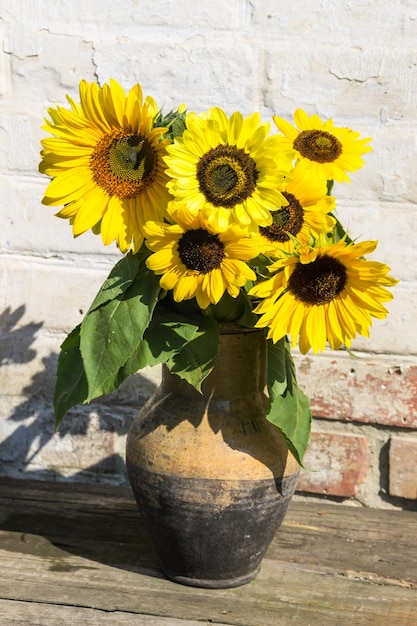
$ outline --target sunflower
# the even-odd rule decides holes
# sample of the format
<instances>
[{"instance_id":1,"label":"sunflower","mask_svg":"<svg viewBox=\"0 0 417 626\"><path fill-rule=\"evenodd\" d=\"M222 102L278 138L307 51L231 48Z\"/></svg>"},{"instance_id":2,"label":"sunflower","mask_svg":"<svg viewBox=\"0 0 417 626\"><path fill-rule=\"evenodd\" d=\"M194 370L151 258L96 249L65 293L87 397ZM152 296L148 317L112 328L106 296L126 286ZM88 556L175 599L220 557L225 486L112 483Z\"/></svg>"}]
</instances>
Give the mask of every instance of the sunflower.
<instances>
[{"instance_id":1,"label":"sunflower","mask_svg":"<svg viewBox=\"0 0 417 626\"><path fill-rule=\"evenodd\" d=\"M295 150L297 157L313 176L322 176L327 180L335 180L339 182L350 181L346 171L352 172L362 167L364 162L361 155L370 151L371 147L366 145L371 138L360 139L360 134L348 128L340 127L335 127L332 120L322 121L318 115L309 116L302 109L297 109L294 114L295 127L282 118L274 116L273 119L279 130L285 137L281 137L283 150Z\"/></svg>"},{"instance_id":2,"label":"sunflower","mask_svg":"<svg viewBox=\"0 0 417 626\"><path fill-rule=\"evenodd\" d=\"M324 231L329 233L337 221L329 213L335 208L335 198L327 194L327 183L323 178L311 176L305 169L296 166L290 175L289 181L282 185L280 189L288 203L288 204L272 213L272 224L268 226L259 228L260 239L259 246L262 253L271 256L280 256L283 251L288 253L294 250L294 238L303 243L308 243L311 235L318 235Z\"/></svg>"},{"instance_id":3,"label":"sunflower","mask_svg":"<svg viewBox=\"0 0 417 626\"><path fill-rule=\"evenodd\" d=\"M110 85L106 84L101 88L95 83L80 82L80 105L67 96L70 108L59 107L49 110L50 119L43 128L55 137L43 139L42 159L39 170L52 178L42 202L49 206L65 205L56 215L70 220L75 237L91 229L96 233L100 232L105 245L115 241L123 253L130 248L136 253L143 241L142 225L146 220L161 219L170 196L166 187L163 158L166 152L166 141L160 139L167 129L153 127L158 111L156 103L148 96L143 103L141 86L137 84L127 94L116 81L110 79Z\"/></svg>"},{"instance_id":4,"label":"sunflower","mask_svg":"<svg viewBox=\"0 0 417 626\"><path fill-rule=\"evenodd\" d=\"M234 298L238 296L241 287L248 281L254 281L256 277L252 269L245 263L259 254L254 240L246 235L245 231L237 225L230 226L227 230L220 233L207 224L201 213L195 214L186 207L172 201L167 208L171 219L175 220L174 224L153 221L145 223L146 244L153 252L146 262L149 269L160 275L160 286L166 290L173 290L173 296L176 303L195 297L200 308L205 310L210 304L217 304L226 291Z\"/></svg>"},{"instance_id":5,"label":"sunflower","mask_svg":"<svg viewBox=\"0 0 417 626\"><path fill-rule=\"evenodd\" d=\"M394 286L398 281L387 275L391 268L381 263L364 259L364 255L373 252L377 245L376 241L347 244L343 239L335 243L313 247L303 244L291 255L278 261L270 266L270 271L277 271L273 277L252 288L249 294L263 299L254 311L261 315L256 327L269 327L268 338L276 342L286 334L291 335L293 348L299 338L299 349L304 355L311 347L315 353L325 349L327 340L332 349L339 349L342 344L349 348L356 332L368 338L372 317L384 319L389 311L380 303L392 300L392 294L385 288Z\"/></svg>"},{"instance_id":6,"label":"sunflower","mask_svg":"<svg viewBox=\"0 0 417 626\"><path fill-rule=\"evenodd\" d=\"M237 111L229 117L219 108L215 107L200 116L190 112L186 118L186 129L181 137L176 139L167 149L168 155L164 160L168 166L167 173L171 179L168 186L175 198L183 202L195 213L202 211L206 220L218 232L226 230L230 224L235 223L248 226L252 224L266 226L271 223L271 212L287 203L278 189L291 166L294 151L281 149L278 135L268 136L270 125L261 122L259 113L254 113L245 118Z\"/></svg>"}]
</instances>

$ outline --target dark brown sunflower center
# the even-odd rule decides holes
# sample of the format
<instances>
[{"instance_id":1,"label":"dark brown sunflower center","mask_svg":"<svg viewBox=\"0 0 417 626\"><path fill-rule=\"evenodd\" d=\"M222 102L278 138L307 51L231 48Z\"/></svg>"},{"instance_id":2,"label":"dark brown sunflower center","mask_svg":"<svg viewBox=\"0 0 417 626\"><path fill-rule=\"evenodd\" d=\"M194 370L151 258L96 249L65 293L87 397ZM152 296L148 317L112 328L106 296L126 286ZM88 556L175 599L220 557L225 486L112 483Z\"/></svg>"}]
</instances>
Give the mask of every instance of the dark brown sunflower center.
<instances>
[{"instance_id":1,"label":"dark brown sunflower center","mask_svg":"<svg viewBox=\"0 0 417 626\"><path fill-rule=\"evenodd\" d=\"M342 145L338 138L326 131L318 130L308 130L300 132L292 145L302 156L310 160L321 163L334 162L342 153Z\"/></svg>"},{"instance_id":2,"label":"dark brown sunflower center","mask_svg":"<svg viewBox=\"0 0 417 626\"><path fill-rule=\"evenodd\" d=\"M347 282L347 276L346 267L337 259L328 255L317 256L316 261L306 264L298 263L291 275L288 282L289 291L293 294L296 299L301 301L306 304L315 305L319 305L328 303L338 296L343 290Z\"/></svg>"},{"instance_id":3,"label":"dark brown sunflower center","mask_svg":"<svg viewBox=\"0 0 417 626\"><path fill-rule=\"evenodd\" d=\"M198 229L186 231L181 237L178 243L178 253L181 261L189 270L193 270L204 274L220 267L221 263L225 256L224 245L220 240L217 235L213 235L202 228Z\"/></svg>"},{"instance_id":4,"label":"dark brown sunflower center","mask_svg":"<svg viewBox=\"0 0 417 626\"><path fill-rule=\"evenodd\" d=\"M197 165L197 178L200 190L209 202L216 206L222 206L228 208L232 208L252 195L255 189L258 176L255 161L242 149L226 144L222 144L210 150L203 155Z\"/></svg>"},{"instance_id":5,"label":"dark brown sunflower center","mask_svg":"<svg viewBox=\"0 0 417 626\"><path fill-rule=\"evenodd\" d=\"M90 160L90 165L94 181L110 195L122 198L134 197L144 190L153 181L157 163L157 156L154 148L147 138L137 134L126 135L121 131L113 131L102 138L96 146Z\"/></svg>"},{"instance_id":6,"label":"dark brown sunflower center","mask_svg":"<svg viewBox=\"0 0 417 626\"><path fill-rule=\"evenodd\" d=\"M121 179L131 181L141 180L147 177L151 172L155 163L155 155L151 146L147 139L139 135L132 135L132 136L114 140L108 151L108 160L110 169L114 175Z\"/></svg>"},{"instance_id":7,"label":"dark brown sunflower center","mask_svg":"<svg viewBox=\"0 0 417 626\"><path fill-rule=\"evenodd\" d=\"M283 191L283 195L288 202L288 205L272 213L273 223L266 227L260 227L261 234L269 240L273 242L277 242L282 243L287 242L290 238L288 232L295 237L300 231L304 222L304 212L300 203L294 195Z\"/></svg>"}]
</instances>

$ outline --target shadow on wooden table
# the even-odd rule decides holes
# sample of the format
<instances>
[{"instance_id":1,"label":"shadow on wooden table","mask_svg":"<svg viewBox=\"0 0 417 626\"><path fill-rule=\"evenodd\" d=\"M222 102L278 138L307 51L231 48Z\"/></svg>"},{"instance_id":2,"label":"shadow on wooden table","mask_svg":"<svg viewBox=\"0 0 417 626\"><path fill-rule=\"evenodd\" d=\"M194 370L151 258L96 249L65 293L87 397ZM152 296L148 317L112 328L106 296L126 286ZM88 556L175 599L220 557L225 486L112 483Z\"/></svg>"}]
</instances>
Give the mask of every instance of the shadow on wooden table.
<instances>
[{"instance_id":1,"label":"shadow on wooden table","mask_svg":"<svg viewBox=\"0 0 417 626\"><path fill-rule=\"evenodd\" d=\"M9 485L10 499L7 508L2 510L0 521L0 530L15 532L15 541L8 543L7 549L20 552L33 551L35 542L42 556L50 562L48 569L52 571L73 571L71 555L130 571L135 571L158 577L164 577L159 568L159 561L129 487L112 487L66 483L44 483L40 481L3 479L1 490L3 501ZM16 487L20 486L19 493L16 498Z\"/></svg>"}]
</instances>

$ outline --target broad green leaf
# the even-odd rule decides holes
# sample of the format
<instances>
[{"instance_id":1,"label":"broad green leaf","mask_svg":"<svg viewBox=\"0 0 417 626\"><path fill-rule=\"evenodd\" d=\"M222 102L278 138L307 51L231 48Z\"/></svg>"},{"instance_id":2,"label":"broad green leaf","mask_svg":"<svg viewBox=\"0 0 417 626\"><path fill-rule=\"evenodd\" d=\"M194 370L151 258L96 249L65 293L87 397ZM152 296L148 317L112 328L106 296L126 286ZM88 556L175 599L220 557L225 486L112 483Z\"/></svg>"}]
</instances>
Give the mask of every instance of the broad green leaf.
<instances>
[{"instance_id":1,"label":"broad green leaf","mask_svg":"<svg viewBox=\"0 0 417 626\"><path fill-rule=\"evenodd\" d=\"M148 254L143 251L141 251L134 255L129 253L122 258L113 268L97 294L88 312L90 312L107 303L121 295L126 291L135 280L141 266L144 262Z\"/></svg>"},{"instance_id":2,"label":"broad green leaf","mask_svg":"<svg viewBox=\"0 0 417 626\"><path fill-rule=\"evenodd\" d=\"M57 376L54 397L55 423L57 429L62 419L68 410L75 405L85 403L88 396L88 387L80 351L80 324L67 336L61 346L61 350L58 361Z\"/></svg>"},{"instance_id":3,"label":"broad green leaf","mask_svg":"<svg viewBox=\"0 0 417 626\"><path fill-rule=\"evenodd\" d=\"M81 325L80 340L80 347L86 376L88 383L88 401L111 392L119 386L119 372L136 351L145 331L149 324L160 292L159 278L142 263L135 279L127 289L116 297L88 312Z\"/></svg>"},{"instance_id":4,"label":"broad green leaf","mask_svg":"<svg viewBox=\"0 0 417 626\"><path fill-rule=\"evenodd\" d=\"M284 438L289 449L296 459L298 463L302 466L303 458L307 447L310 434L311 420L311 413L308 399L298 387L292 390L292 394L288 389L282 396L277 396L271 403L267 419L276 426Z\"/></svg>"},{"instance_id":5,"label":"broad green leaf","mask_svg":"<svg viewBox=\"0 0 417 626\"><path fill-rule=\"evenodd\" d=\"M175 354L182 350L194 337L198 329L198 324L192 322L182 315L165 307L160 304L155 308L151 323L144 333L143 338L140 342L135 352L120 371L119 376L119 384L130 375L135 373L145 367L167 362Z\"/></svg>"},{"instance_id":6,"label":"broad green leaf","mask_svg":"<svg viewBox=\"0 0 417 626\"><path fill-rule=\"evenodd\" d=\"M213 318L200 316L199 321L199 329L193 339L185 345L183 349L169 360L167 364L171 372L176 374L187 381L199 391L201 391L201 384L211 371L214 365L218 350L219 336L218 324Z\"/></svg>"},{"instance_id":7,"label":"broad green leaf","mask_svg":"<svg viewBox=\"0 0 417 626\"><path fill-rule=\"evenodd\" d=\"M295 368L288 341L285 337L284 339L274 345L268 341L268 388L270 403L267 419L274 424L283 436L290 450L301 466L309 440L311 424L311 412L308 399L297 385Z\"/></svg>"}]
</instances>

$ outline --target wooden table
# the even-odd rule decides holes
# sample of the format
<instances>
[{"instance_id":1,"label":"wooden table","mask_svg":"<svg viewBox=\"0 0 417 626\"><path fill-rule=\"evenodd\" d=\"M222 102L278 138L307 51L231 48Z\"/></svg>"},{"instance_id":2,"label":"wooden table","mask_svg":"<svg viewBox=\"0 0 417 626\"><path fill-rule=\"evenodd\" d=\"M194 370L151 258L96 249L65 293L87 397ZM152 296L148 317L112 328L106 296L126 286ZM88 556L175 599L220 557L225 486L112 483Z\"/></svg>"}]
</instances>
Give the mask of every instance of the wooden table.
<instances>
[{"instance_id":1,"label":"wooden table","mask_svg":"<svg viewBox=\"0 0 417 626\"><path fill-rule=\"evenodd\" d=\"M322 503L294 502L264 561L260 574L252 583L234 589L208 590L183 586L166 580L158 569L158 561L130 491L126 488L0 479L0 624L6 626L30 624L45 626L75 625L126 626L206 626L210 624L256 626L417 626L417 512L376 510Z\"/></svg>"}]
</instances>

